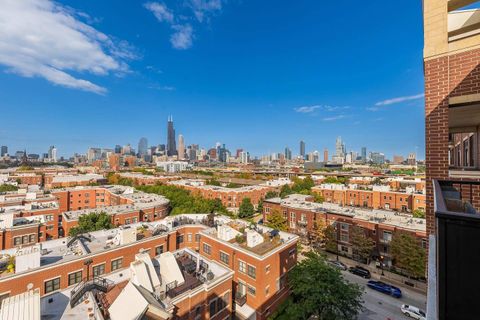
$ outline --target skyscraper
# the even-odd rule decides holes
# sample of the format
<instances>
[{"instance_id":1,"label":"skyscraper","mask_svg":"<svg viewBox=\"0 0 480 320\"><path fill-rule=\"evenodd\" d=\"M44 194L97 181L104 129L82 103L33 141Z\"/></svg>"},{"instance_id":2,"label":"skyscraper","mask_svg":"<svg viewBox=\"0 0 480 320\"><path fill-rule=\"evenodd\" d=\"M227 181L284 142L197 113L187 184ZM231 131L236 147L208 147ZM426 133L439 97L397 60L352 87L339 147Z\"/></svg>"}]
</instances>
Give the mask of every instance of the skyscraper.
<instances>
[{"instance_id":1,"label":"skyscraper","mask_svg":"<svg viewBox=\"0 0 480 320\"><path fill-rule=\"evenodd\" d=\"M184 160L185 158L185 147L184 138L182 134L179 134L178 139L178 145L177 152L179 161L180 160Z\"/></svg>"},{"instance_id":2,"label":"skyscraper","mask_svg":"<svg viewBox=\"0 0 480 320\"><path fill-rule=\"evenodd\" d=\"M305 158L305 143L302 139L300 142L300 156L303 158Z\"/></svg>"},{"instance_id":3,"label":"skyscraper","mask_svg":"<svg viewBox=\"0 0 480 320\"><path fill-rule=\"evenodd\" d=\"M49 151L48 153L50 162L56 162L57 160L57 148L56 150L55 146L50 146Z\"/></svg>"},{"instance_id":4,"label":"skyscraper","mask_svg":"<svg viewBox=\"0 0 480 320\"><path fill-rule=\"evenodd\" d=\"M366 162L367 158L367 151L366 147L362 147L361 150L361 158L362 162Z\"/></svg>"},{"instance_id":5,"label":"skyscraper","mask_svg":"<svg viewBox=\"0 0 480 320\"><path fill-rule=\"evenodd\" d=\"M328 153L328 149L326 147L324 150L324 160L323 160L326 164L328 161L329 157Z\"/></svg>"},{"instance_id":6,"label":"skyscraper","mask_svg":"<svg viewBox=\"0 0 480 320\"><path fill-rule=\"evenodd\" d=\"M285 150L285 159L287 160L291 160L292 158L292 153L289 147L286 147Z\"/></svg>"},{"instance_id":7,"label":"skyscraper","mask_svg":"<svg viewBox=\"0 0 480 320\"><path fill-rule=\"evenodd\" d=\"M141 158L142 157L146 155L147 155L148 146L148 142L147 138L143 137L139 140L138 147L138 154Z\"/></svg>"},{"instance_id":8,"label":"skyscraper","mask_svg":"<svg viewBox=\"0 0 480 320\"><path fill-rule=\"evenodd\" d=\"M176 141L175 138L175 131L173 123L173 116L168 117L167 128L167 154L168 156L172 156L177 155Z\"/></svg>"},{"instance_id":9,"label":"skyscraper","mask_svg":"<svg viewBox=\"0 0 480 320\"><path fill-rule=\"evenodd\" d=\"M0 156L2 157L6 155L7 153L8 155L8 147L6 146L1 146Z\"/></svg>"}]
</instances>

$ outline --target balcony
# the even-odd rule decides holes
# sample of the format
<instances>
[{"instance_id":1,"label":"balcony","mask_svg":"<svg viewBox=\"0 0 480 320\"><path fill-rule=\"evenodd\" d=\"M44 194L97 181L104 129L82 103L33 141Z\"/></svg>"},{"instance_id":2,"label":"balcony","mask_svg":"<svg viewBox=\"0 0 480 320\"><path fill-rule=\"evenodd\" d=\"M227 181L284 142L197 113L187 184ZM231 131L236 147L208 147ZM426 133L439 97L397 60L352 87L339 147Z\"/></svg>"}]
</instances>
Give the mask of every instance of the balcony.
<instances>
[{"instance_id":1,"label":"balcony","mask_svg":"<svg viewBox=\"0 0 480 320\"><path fill-rule=\"evenodd\" d=\"M235 303L239 306L243 306L246 302L247 298L245 293L242 293L237 291L235 294Z\"/></svg>"},{"instance_id":2,"label":"balcony","mask_svg":"<svg viewBox=\"0 0 480 320\"><path fill-rule=\"evenodd\" d=\"M477 269L480 264L480 216L472 203L479 202L480 182L470 181L434 180L434 206L436 225L436 238L431 239L429 259L429 275L434 279L429 279L428 318L449 319L476 319L480 313L480 305L477 298L480 285L480 277Z\"/></svg>"}]
</instances>

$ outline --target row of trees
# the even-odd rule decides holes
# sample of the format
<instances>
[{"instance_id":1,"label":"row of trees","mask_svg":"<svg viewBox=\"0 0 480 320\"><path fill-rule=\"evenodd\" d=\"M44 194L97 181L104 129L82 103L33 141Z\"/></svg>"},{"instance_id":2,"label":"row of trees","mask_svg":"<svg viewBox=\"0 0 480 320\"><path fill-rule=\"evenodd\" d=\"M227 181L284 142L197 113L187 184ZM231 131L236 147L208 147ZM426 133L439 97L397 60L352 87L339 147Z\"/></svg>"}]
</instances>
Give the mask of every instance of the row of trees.
<instances>
[{"instance_id":1,"label":"row of trees","mask_svg":"<svg viewBox=\"0 0 480 320\"><path fill-rule=\"evenodd\" d=\"M3 184L1 185L0 186L0 192L17 191L18 189L19 188L13 185L7 184Z\"/></svg>"},{"instance_id":2,"label":"row of trees","mask_svg":"<svg viewBox=\"0 0 480 320\"><path fill-rule=\"evenodd\" d=\"M106 213L102 211L98 213L97 212L93 212L83 215L79 217L78 225L70 229L69 234L71 236L75 236L80 234L99 230L110 229L114 227L111 221L111 217Z\"/></svg>"},{"instance_id":3,"label":"row of trees","mask_svg":"<svg viewBox=\"0 0 480 320\"><path fill-rule=\"evenodd\" d=\"M293 182L294 182L292 186L288 185L283 185L278 195L283 198L291 194L297 194L310 195L314 197L314 201L320 203L324 201L324 200L318 193L312 192L311 188L315 185L312 178L308 176L302 179L298 178L293 178Z\"/></svg>"}]
</instances>

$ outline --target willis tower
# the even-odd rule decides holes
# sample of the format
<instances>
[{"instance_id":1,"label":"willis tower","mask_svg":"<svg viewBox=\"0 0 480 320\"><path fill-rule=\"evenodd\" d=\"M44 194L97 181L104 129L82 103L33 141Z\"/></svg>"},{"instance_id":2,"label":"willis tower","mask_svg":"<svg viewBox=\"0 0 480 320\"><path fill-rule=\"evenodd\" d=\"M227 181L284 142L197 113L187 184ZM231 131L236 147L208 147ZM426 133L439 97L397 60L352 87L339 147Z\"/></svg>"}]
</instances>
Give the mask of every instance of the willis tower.
<instances>
[{"instance_id":1,"label":"willis tower","mask_svg":"<svg viewBox=\"0 0 480 320\"><path fill-rule=\"evenodd\" d=\"M173 156L177 155L176 141L175 138L175 130L173 124L173 116L168 117L167 134L167 156Z\"/></svg>"}]
</instances>

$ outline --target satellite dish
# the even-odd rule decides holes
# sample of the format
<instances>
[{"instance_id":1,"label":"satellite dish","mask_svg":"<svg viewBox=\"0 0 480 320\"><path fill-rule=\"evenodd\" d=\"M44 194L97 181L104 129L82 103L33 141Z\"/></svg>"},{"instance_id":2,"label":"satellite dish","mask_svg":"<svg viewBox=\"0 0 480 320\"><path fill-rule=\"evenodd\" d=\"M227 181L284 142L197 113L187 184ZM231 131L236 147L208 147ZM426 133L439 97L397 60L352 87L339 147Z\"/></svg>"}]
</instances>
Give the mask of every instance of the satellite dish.
<instances>
[{"instance_id":1,"label":"satellite dish","mask_svg":"<svg viewBox=\"0 0 480 320\"><path fill-rule=\"evenodd\" d=\"M32 290L34 286L33 283L29 283L27 286L27 290Z\"/></svg>"}]
</instances>

